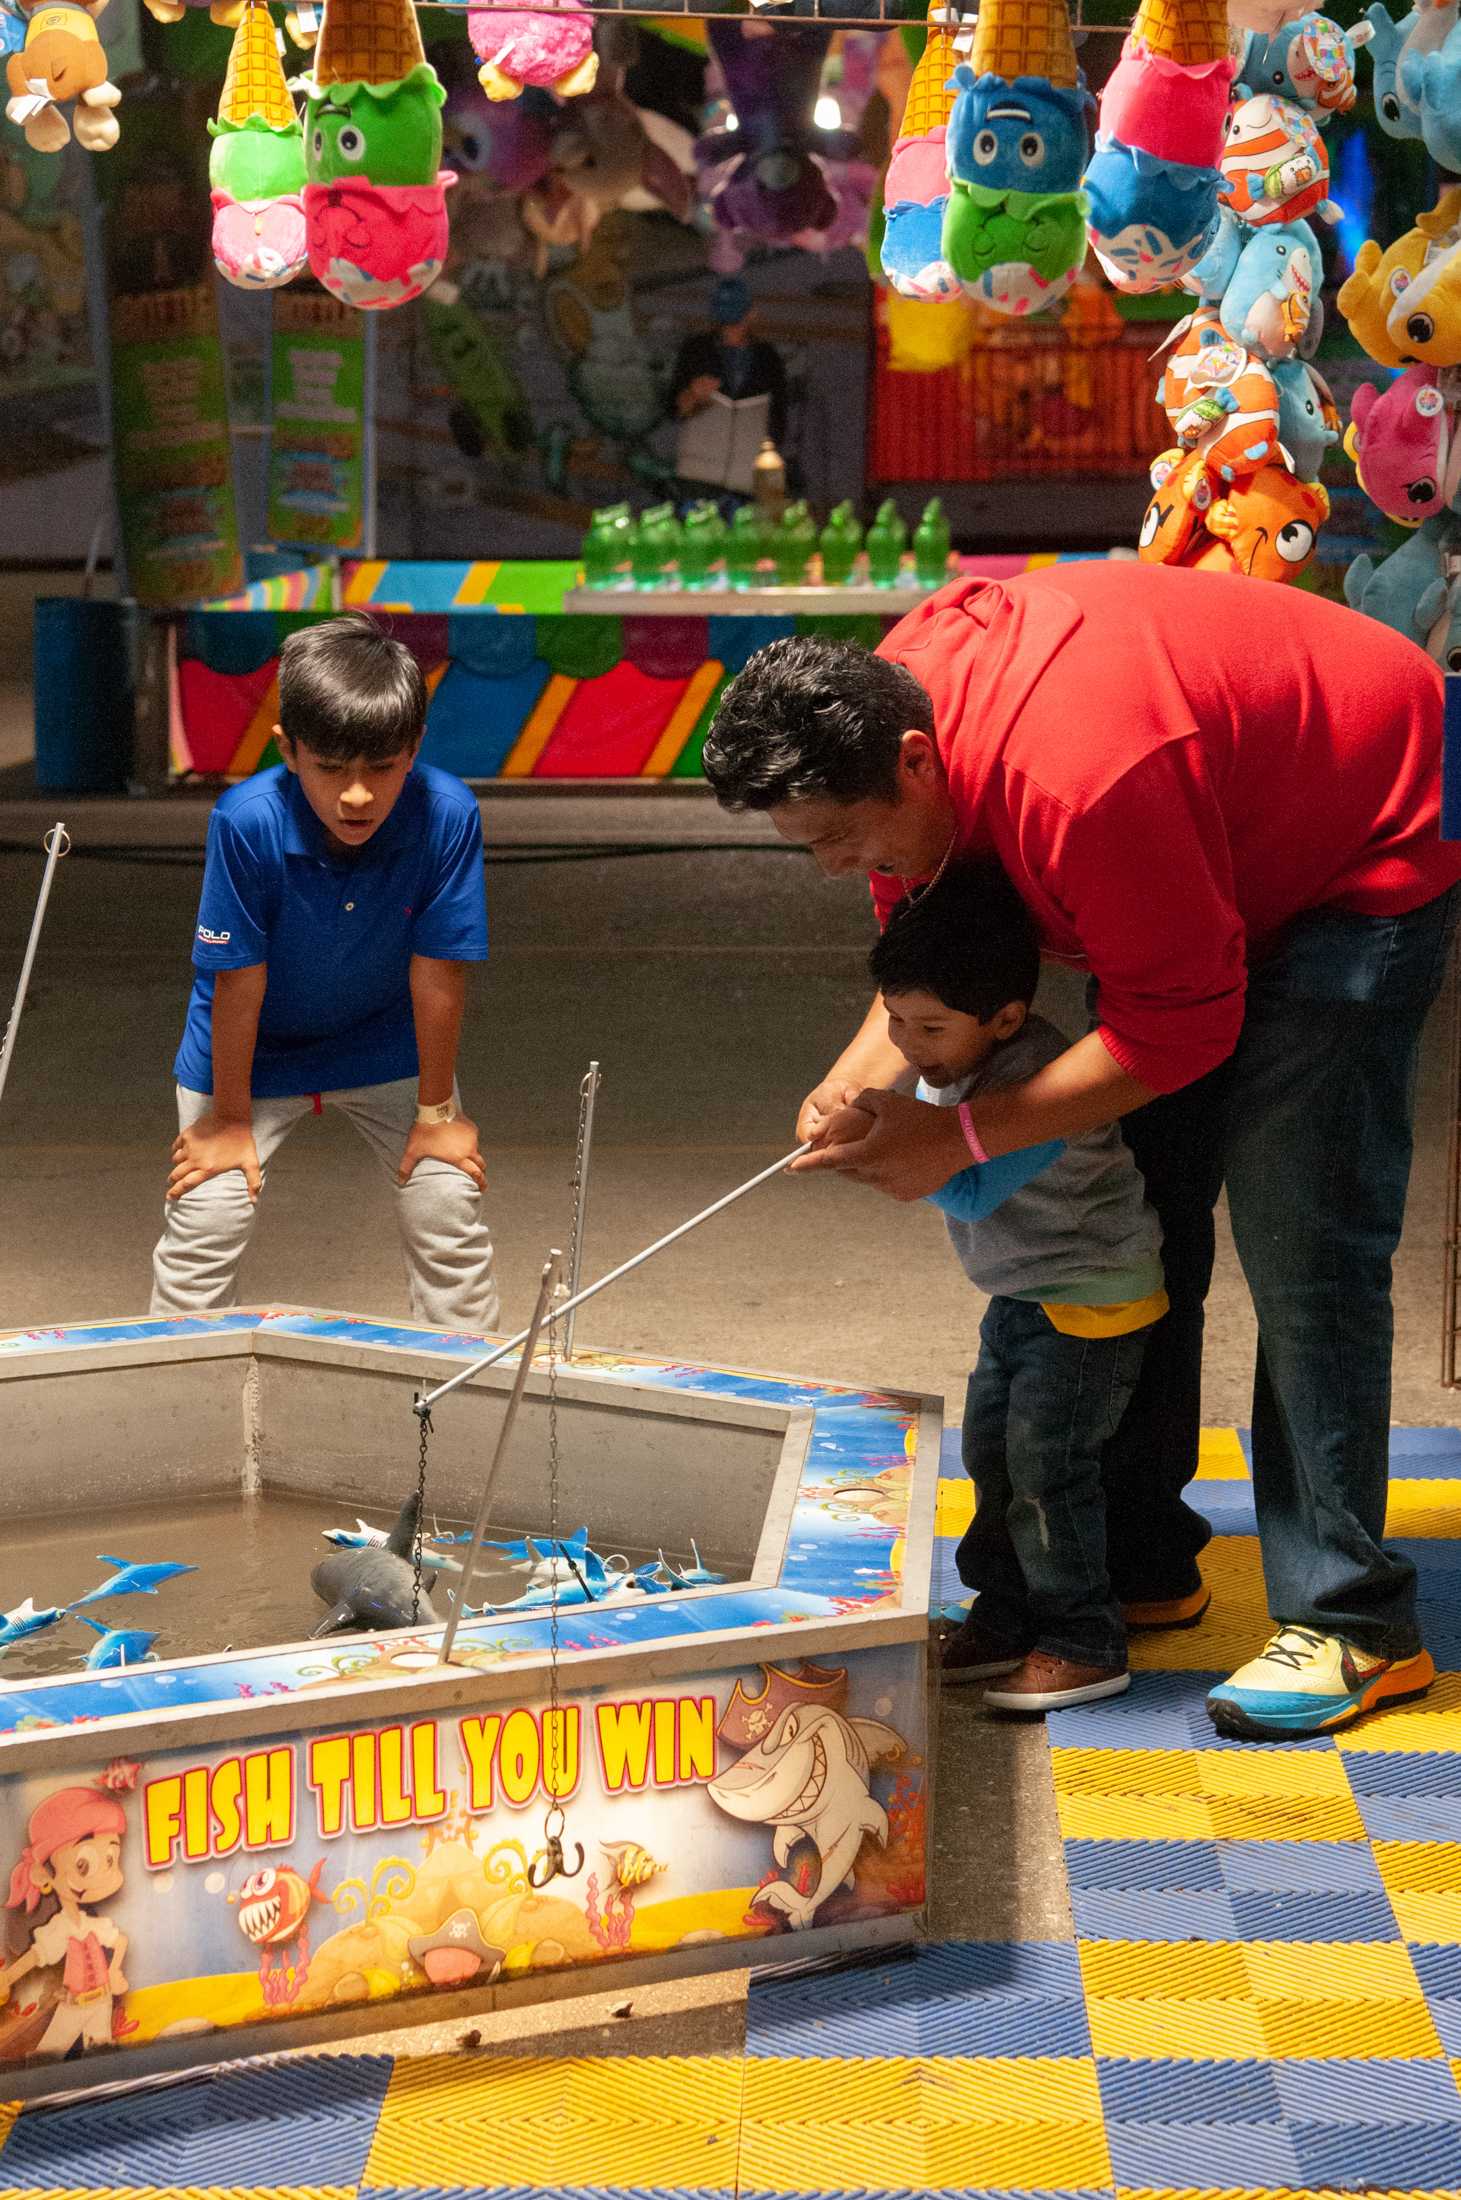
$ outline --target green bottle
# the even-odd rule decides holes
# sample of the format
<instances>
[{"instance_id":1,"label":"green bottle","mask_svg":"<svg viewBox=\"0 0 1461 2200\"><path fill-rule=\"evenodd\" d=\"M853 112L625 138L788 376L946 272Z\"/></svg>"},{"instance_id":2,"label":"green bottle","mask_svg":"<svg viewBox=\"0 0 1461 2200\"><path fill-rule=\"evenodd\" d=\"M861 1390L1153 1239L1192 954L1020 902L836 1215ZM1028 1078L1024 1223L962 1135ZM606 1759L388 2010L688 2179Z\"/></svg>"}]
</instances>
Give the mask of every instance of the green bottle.
<instances>
[{"instance_id":1,"label":"green bottle","mask_svg":"<svg viewBox=\"0 0 1461 2200\"><path fill-rule=\"evenodd\" d=\"M737 508L732 518L727 556L727 567L731 588L740 591L751 590L760 584L759 568L763 547L763 535L761 515L754 504L746 504Z\"/></svg>"},{"instance_id":2,"label":"green bottle","mask_svg":"<svg viewBox=\"0 0 1461 2200\"><path fill-rule=\"evenodd\" d=\"M778 586L793 587L807 585L810 559L816 546L816 529L804 500L795 500L786 507L773 541L773 548Z\"/></svg>"},{"instance_id":3,"label":"green bottle","mask_svg":"<svg viewBox=\"0 0 1461 2200\"><path fill-rule=\"evenodd\" d=\"M654 588L673 580L680 547L680 532L672 504L665 504L648 509L640 516L632 558L633 579L636 588Z\"/></svg>"},{"instance_id":4,"label":"green bottle","mask_svg":"<svg viewBox=\"0 0 1461 2200\"><path fill-rule=\"evenodd\" d=\"M621 504L595 510L581 547L585 586L597 589L613 587L619 581L627 556L628 531L630 524L629 506Z\"/></svg>"},{"instance_id":5,"label":"green bottle","mask_svg":"<svg viewBox=\"0 0 1461 2200\"><path fill-rule=\"evenodd\" d=\"M947 578L950 549L950 530L940 501L936 496L926 506L914 535L913 544L916 577L919 583L930 588L940 587Z\"/></svg>"},{"instance_id":6,"label":"green bottle","mask_svg":"<svg viewBox=\"0 0 1461 2200\"><path fill-rule=\"evenodd\" d=\"M711 577L723 560L726 532L717 507L713 502L705 500L695 504L686 515L683 526L679 565L680 586L686 589L700 589L709 585Z\"/></svg>"},{"instance_id":7,"label":"green bottle","mask_svg":"<svg viewBox=\"0 0 1461 2200\"><path fill-rule=\"evenodd\" d=\"M870 582L877 587L896 587L901 579L902 558L907 544L907 530L894 500L888 498L879 508L867 538Z\"/></svg>"},{"instance_id":8,"label":"green bottle","mask_svg":"<svg viewBox=\"0 0 1461 2200\"><path fill-rule=\"evenodd\" d=\"M820 536L823 585L838 587L847 586L851 580L862 541L862 530L850 501L845 501L834 508Z\"/></svg>"}]
</instances>

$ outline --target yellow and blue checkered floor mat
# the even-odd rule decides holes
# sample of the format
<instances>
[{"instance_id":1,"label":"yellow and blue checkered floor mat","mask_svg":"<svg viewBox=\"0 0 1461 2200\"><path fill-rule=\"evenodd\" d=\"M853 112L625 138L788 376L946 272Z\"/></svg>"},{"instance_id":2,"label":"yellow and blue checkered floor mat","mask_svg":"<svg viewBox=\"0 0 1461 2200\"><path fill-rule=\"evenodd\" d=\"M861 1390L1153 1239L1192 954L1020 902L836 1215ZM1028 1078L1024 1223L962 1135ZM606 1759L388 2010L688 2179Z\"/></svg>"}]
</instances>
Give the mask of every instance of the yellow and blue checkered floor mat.
<instances>
[{"instance_id":1,"label":"yellow and blue checkered floor mat","mask_svg":"<svg viewBox=\"0 0 1461 2200\"><path fill-rule=\"evenodd\" d=\"M770 1980L751 1989L743 2054L299 2058L62 2106L0 2111L0 2200L66 2195L213 2200L454 2200L469 2194L593 2200L961 2195L997 2200L1321 2200L1363 2192L1393 2200L1456 2200L1461 2193L1461 1431L1395 1431L1390 1532L1417 1559L1426 1639L1443 1674L1432 1694L1331 1739L1271 1746L1219 1741L1202 1708L1207 1686L1257 1647L1267 1630L1246 1461L1237 1435L1210 1434L1196 1497L1218 1532L1204 1560L1214 1611L1193 1633L1139 1638L1130 1695L1050 1719L1049 1740L1075 1929L1074 1941L941 1944L837 1972ZM950 1561L971 1502L951 1437L938 1518L940 1600L958 1597Z\"/></svg>"}]
</instances>

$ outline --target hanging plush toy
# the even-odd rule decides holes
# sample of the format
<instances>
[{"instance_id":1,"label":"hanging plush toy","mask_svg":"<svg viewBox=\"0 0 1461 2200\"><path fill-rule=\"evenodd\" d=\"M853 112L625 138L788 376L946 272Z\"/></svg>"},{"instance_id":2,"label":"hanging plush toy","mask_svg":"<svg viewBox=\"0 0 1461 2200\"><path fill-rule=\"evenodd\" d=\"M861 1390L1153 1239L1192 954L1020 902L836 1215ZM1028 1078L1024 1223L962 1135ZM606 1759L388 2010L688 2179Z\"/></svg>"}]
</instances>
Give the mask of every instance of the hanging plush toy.
<instances>
[{"instance_id":1,"label":"hanging plush toy","mask_svg":"<svg viewBox=\"0 0 1461 2200\"><path fill-rule=\"evenodd\" d=\"M72 136L63 108L74 100L72 119L78 144L90 151L108 150L117 143L120 128L114 111L122 94L108 79L108 63L94 21L108 0L36 0L36 5L19 9L25 23L23 46L6 58L7 119L22 127L27 143L38 152L59 152Z\"/></svg>"},{"instance_id":2,"label":"hanging plush toy","mask_svg":"<svg viewBox=\"0 0 1461 2200\"><path fill-rule=\"evenodd\" d=\"M822 165L822 158L851 159L858 144L851 132L819 130L814 118L822 72L833 36L829 28L799 19L769 23L749 17L709 22L708 37L735 119L735 126L701 139L695 149L712 218L720 229L771 243L786 244L803 232L829 230L840 212Z\"/></svg>"},{"instance_id":3,"label":"hanging plush toy","mask_svg":"<svg viewBox=\"0 0 1461 2200\"><path fill-rule=\"evenodd\" d=\"M955 17L951 8L930 7L926 44L913 76L883 187L885 225L880 254L881 270L891 287L903 298L924 301L947 300L958 293L958 282L943 256L942 231L949 190L946 146L948 121L954 102L952 80L957 61L954 43Z\"/></svg>"},{"instance_id":4,"label":"hanging plush toy","mask_svg":"<svg viewBox=\"0 0 1461 2200\"><path fill-rule=\"evenodd\" d=\"M1269 36L1251 32L1238 72L1243 97L1267 92L1303 109L1322 129L1335 114L1347 113L1356 103L1355 52L1375 35L1369 22L1348 33L1324 14L1308 12L1286 22Z\"/></svg>"},{"instance_id":5,"label":"hanging plush toy","mask_svg":"<svg viewBox=\"0 0 1461 2200\"><path fill-rule=\"evenodd\" d=\"M1377 364L1397 367L1425 360L1446 365L1461 363L1461 304L1457 298L1455 253L1461 241L1461 185L1451 185L1429 212L1418 216L1412 228L1383 251L1375 239L1362 243L1353 271L1338 293L1338 305L1358 343Z\"/></svg>"},{"instance_id":6,"label":"hanging plush toy","mask_svg":"<svg viewBox=\"0 0 1461 2200\"><path fill-rule=\"evenodd\" d=\"M528 13L505 7L479 5L467 11L467 35L479 62L478 80L490 101L516 99L527 85L545 88L566 99L591 92L598 74L591 15L572 0L538 0L537 11Z\"/></svg>"},{"instance_id":7,"label":"hanging plush toy","mask_svg":"<svg viewBox=\"0 0 1461 2200\"><path fill-rule=\"evenodd\" d=\"M1342 421L1330 387L1311 364L1301 358L1275 362L1271 370L1279 396L1279 446L1299 481L1316 482L1328 451L1340 440Z\"/></svg>"},{"instance_id":8,"label":"hanging plush toy","mask_svg":"<svg viewBox=\"0 0 1461 2200\"><path fill-rule=\"evenodd\" d=\"M1247 231L1235 267L1223 291L1218 313L1228 336L1268 364L1293 358L1304 350L1319 298L1323 267L1318 240L1306 222L1299 222Z\"/></svg>"},{"instance_id":9,"label":"hanging plush toy","mask_svg":"<svg viewBox=\"0 0 1461 2200\"><path fill-rule=\"evenodd\" d=\"M1090 201L1089 238L1104 271L1116 289L1137 295L1175 286L1203 252L1215 220L1228 97L1235 66L1229 52L1225 0L1143 0L1100 101L1095 151L1083 178Z\"/></svg>"},{"instance_id":10,"label":"hanging plush toy","mask_svg":"<svg viewBox=\"0 0 1461 2200\"><path fill-rule=\"evenodd\" d=\"M1354 560L1345 577L1346 600L1356 609L1416 641L1448 672L1461 672L1461 546L1461 530L1455 517L1448 513L1428 521L1377 567L1367 554Z\"/></svg>"},{"instance_id":11,"label":"hanging plush toy","mask_svg":"<svg viewBox=\"0 0 1461 2200\"><path fill-rule=\"evenodd\" d=\"M1219 195L1240 220L1252 226L1295 221L1313 213L1328 223L1341 219L1341 210L1329 196L1329 160L1316 123L1299 108L1265 93L1237 104L1229 114L1227 142L1221 160L1223 180Z\"/></svg>"},{"instance_id":12,"label":"hanging plush toy","mask_svg":"<svg viewBox=\"0 0 1461 2200\"><path fill-rule=\"evenodd\" d=\"M1157 391L1157 400L1167 415L1181 451L1202 457L1217 482L1226 485L1258 471L1278 456L1278 392L1269 368L1226 334L1215 306L1203 306L1177 328Z\"/></svg>"},{"instance_id":13,"label":"hanging plush toy","mask_svg":"<svg viewBox=\"0 0 1461 2200\"><path fill-rule=\"evenodd\" d=\"M1065 294L1085 257L1088 201L1079 184L1088 153L1087 114L1093 104L1077 65L1065 0L984 0L974 27L971 62L954 72L958 96L948 126L947 153L951 190L943 224L943 255L969 297L1012 316L1033 313Z\"/></svg>"},{"instance_id":14,"label":"hanging plush toy","mask_svg":"<svg viewBox=\"0 0 1461 2200\"><path fill-rule=\"evenodd\" d=\"M1205 514L1207 541L1187 562L1200 569L1236 573L1245 577L1287 584L1297 580L1312 561L1322 526L1329 517L1330 499L1322 484L1302 482L1280 459L1235 485Z\"/></svg>"},{"instance_id":15,"label":"hanging plush toy","mask_svg":"<svg viewBox=\"0 0 1461 2200\"><path fill-rule=\"evenodd\" d=\"M285 81L274 25L266 5L252 4L235 32L217 121L208 125L213 141L209 165L213 210L212 247L215 263L226 280L243 289L271 289L287 283L302 271L308 260L303 193L306 182L303 132Z\"/></svg>"},{"instance_id":16,"label":"hanging plush toy","mask_svg":"<svg viewBox=\"0 0 1461 2200\"><path fill-rule=\"evenodd\" d=\"M1452 412L1430 369L1416 365L1380 392L1371 383L1359 386L1351 402L1351 424L1344 438L1344 449L1355 465L1360 486L1384 515L1406 526L1416 526L1447 508L1461 490L1461 441Z\"/></svg>"},{"instance_id":17,"label":"hanging plush toy","mask_svg":"<svg viewBox=\"0 0 1461 2200\"><path fill-rule=\"evenodd\" d=\"M443 86L426 60L412 0L328 0L313 70L303 83L307 93L305 202L310 270L332 295L360 309L398 306L422 294L441 271L449 245L445 193L456 177L441 166Z\"/></svg>"},{"instance_id":18,"label":"hanging plush toy","mask_svg":"<svg viewBox=\"0 0 1461 2200\"><path fill-rule=\"evenodd\" d=\"M1442 43L1422 46L1418 35L1412 35L1400 55L1397 67L1397 82L1403 102L1419 116L1419 133L1431 158L1440 167L1453 173L1461 169L1461 30L1457 26L1454 6L1445 11L1452 19ZM1433 7L1426 11L1434 17L1443 12Z\"/></svg>"},{"instance_id":19,"label":"hanging plush toy","mask_svg":"<svg viewBox=\"0 0 1461 2200\"><path fill-rule=\"evenodd\" d=\"M1398 82L1398 61L1419 21L1420 9L1413 9L1403 22L1397 23L1382 0L1372 0L1365 17L1371 31L1369 51L1372 67L1372 92L1376 118L1382 130L1392 138L1404 140L1419 139L1421 131L1419 114L1402 95Z\"/></svg>"},{"instance_id":20,"label":"hanging plush toy","mask_svg":"<svg viewBox=\"0 0 1461 2200\"><path fill-rule=\"evenodd\" d=\"M212 22L219 27L234 29L242 19L250 0L144 0L148 11L158 23L174 24L182 20L189 10L207 8Z\"/></svg>"}]
</instances>

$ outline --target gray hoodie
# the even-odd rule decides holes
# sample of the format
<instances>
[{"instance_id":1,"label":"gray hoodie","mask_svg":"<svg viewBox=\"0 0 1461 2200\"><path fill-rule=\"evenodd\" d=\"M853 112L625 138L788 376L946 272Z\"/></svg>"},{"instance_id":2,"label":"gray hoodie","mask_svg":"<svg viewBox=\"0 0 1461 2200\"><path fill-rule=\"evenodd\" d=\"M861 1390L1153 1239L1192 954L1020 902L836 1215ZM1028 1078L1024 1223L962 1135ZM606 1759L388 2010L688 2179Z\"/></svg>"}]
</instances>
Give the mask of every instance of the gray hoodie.
<instances>
[{"instance_id":1,"label":"gray hoodie","mask_svg":"<svg viewBox=\"0 0 1461 2200\"><path fill-rule=\"evenodd\" d=\"M1071 1139L1050 1165L981 1220L972 1222L945 1216L950 1237L969 1278L986 1294L1060 1305L1105 1306L1143 1300L1162 1289L1161 1230L1137 1168L1116 1124ZM1045 1019L1031 1015L1015 1036L998 1047L972 1076L941 1089L919 1085L920 1097L950 1107L995 1087L1021 1082L1066 1051L1070 1041Z\"/></svg>"}]
</instances>

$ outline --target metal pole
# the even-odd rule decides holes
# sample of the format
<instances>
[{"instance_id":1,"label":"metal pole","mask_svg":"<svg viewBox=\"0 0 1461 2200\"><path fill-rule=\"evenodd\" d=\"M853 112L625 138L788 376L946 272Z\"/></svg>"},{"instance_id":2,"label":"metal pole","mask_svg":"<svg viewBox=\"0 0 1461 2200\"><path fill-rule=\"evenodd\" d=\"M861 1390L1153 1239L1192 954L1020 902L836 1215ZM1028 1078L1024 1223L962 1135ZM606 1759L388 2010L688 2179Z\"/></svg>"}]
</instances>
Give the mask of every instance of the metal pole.
<instances>
[{"instance_id":1,"label":"metal pole","mask_svg":"<svg viewBox=\"0 0 1461 2200\"><path fill-rule=\"evenodd\" d=\"M576 1194L567 1279L567 1294L570 1298L579 1291L580 1285L596 1098L601 1079L598 1061L592 1061L580 1087L580 1110L577 1145ZM565 1361L572 1361L576 1314L570 1314L565 1321L562 1336L562 1352Z\"/></svg>"},{"instance_id":2,"label":"metal pole","mask_svg":"<svg viewBox=\"0 0 1461 2200\"><path fill-rule=\"evenodd\" d=\"M558 1321L753 1190L786 1169L790 1163L810 1150L810 1142L805 1142L766 1169L727 1194L600 1279L552 1309L546 1319L550 1324ZM464 1367L457 1374L415 1400L412 1409L420 1416L429 1412L436 1402L474 1376L503 1360L534 1333L531 1325L488 1354ZM531 1354L524 1353L524 1363Z\"/></svg>"},{"instance_id":3,"label":"metal pole","mask_svg":"<svg viewBox=\"0 0 1461 2200\"><path fill-rule=\"evenodd\" d=\"M526 1335L526 1346L519 1363L480 1500L470 1544L456 1588L451 1615L442 1638L438 1663L448 1663L456 1634L467 1605L467 1589L478 1562L489 1520L492 1495L504 1460L526 1384L537 1336L546 1314L554 1279L561 1265L562 1253L554 1248L543 1268L535 1311Z\"/></svg>"},{"instance_id":4,"label":"metal pole","mask_svg":"<svg viewBox=\"0 0 1461 2200\"><path fill-rule=\"evenodd\" d=\"M71 843L65 825L59 822L44 836L42 844L48 855L12 1010L0 1046L0 1097L2 1097L14 1052L20 1017L24 1004L57 863L69 850Z\"/></svg>"},{"instance_id":5,"label":"metal pole","mask_svg":"<svg viewBox=\"0 0 1461 2200\"><path fill-rule=\"evenodd\" d=\"M1461 958L1453 954L1448 972L1447 995L1450 1023L1449 1075L1448 1094L1450 1117L1444 1221L1443 1319L1441 1384L1447 1388L1458 1387L1458 1285L1461 1281Z\"/></svg>"}]
</instances>

